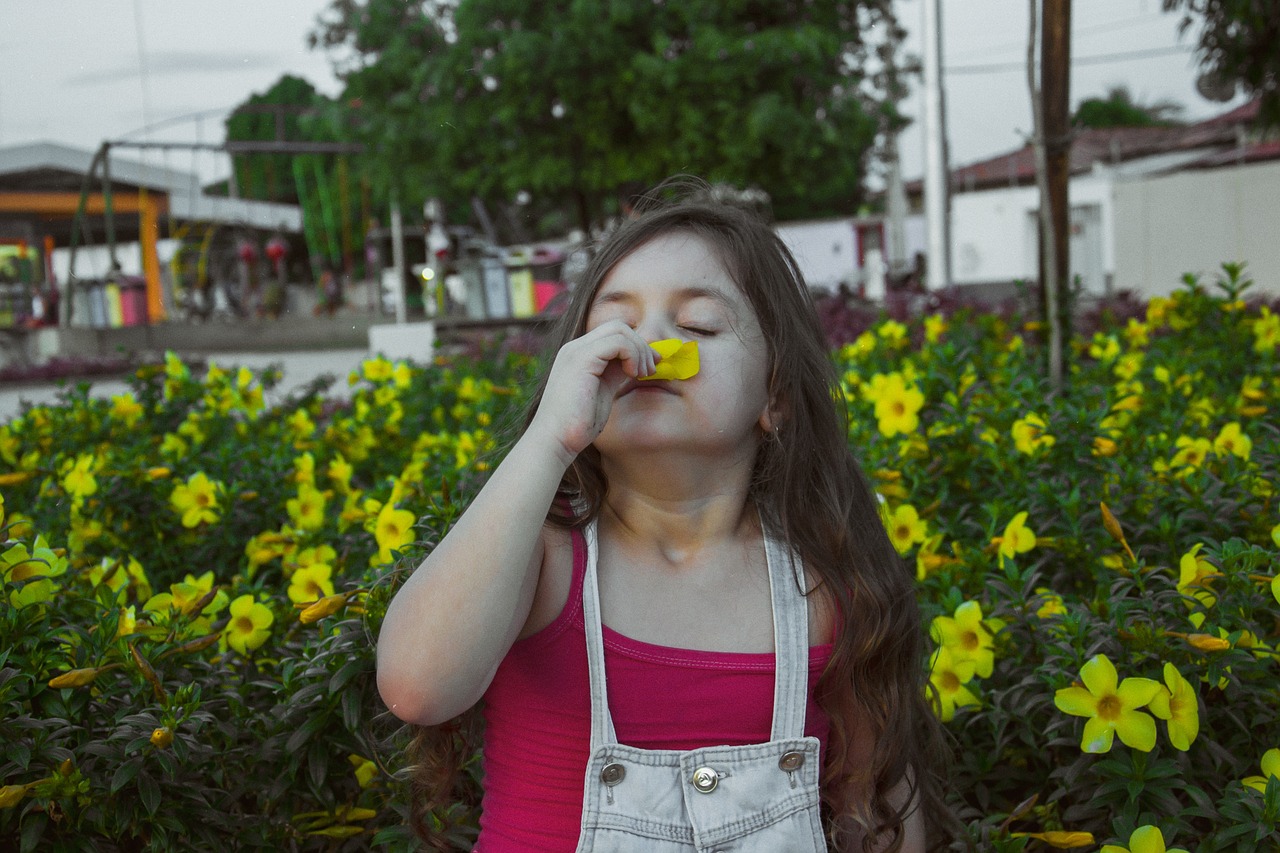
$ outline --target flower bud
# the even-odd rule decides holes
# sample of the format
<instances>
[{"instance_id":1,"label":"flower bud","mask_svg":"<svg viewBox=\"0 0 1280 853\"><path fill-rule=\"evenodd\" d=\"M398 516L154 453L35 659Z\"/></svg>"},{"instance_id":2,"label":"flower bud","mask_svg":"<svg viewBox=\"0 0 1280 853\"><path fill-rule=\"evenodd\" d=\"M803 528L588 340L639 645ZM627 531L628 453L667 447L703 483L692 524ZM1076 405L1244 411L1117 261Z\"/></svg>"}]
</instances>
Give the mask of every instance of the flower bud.
<instances>
[{"instance_id":1,"label":"flower bud","mask_svg":"<svg viewBox=\"0 0 1280 853\"><path fill-rule=\"evenodd\" d=\"M1187 642L1197 650L1209 652L1224 651L1231 648L1231 643L1225 639L1205 634L1191 634L1186 637Z\"/></svg>"},{"instance_id":2,"label":"flower bud","mask_svg":"<svg viewBox=\"0 0 1280 853\"><path fill-rule=\"evenodd\" d=\"M77 688L87 686L95 680L100 670L95 667L74 669L63 673L49 680L48 686L55 689L70 688Z\"/></svg>"},{"instance_id":3,"label":"flower bud","mask_svg":"<svg viewBox=\"0 0 1280 853\"><path fill-rule=\"evenodd\" d=\"M19 804L26 795L27 791L27 786L23 785L6 785L0 788L0 809L5 809L14 807Z\"/></svg>"},{"instance_id":4,"label":"flower bud","mask_svg":"<svg viewBox=\"0 0 1280 853\"><path fill-rule=\"evenodd\" d=\"M342 609L348 598L348 593L339 593L321 599L303 609L298 620L303 624L310 624L335 613Z\"/></svg>"}]
</instances>

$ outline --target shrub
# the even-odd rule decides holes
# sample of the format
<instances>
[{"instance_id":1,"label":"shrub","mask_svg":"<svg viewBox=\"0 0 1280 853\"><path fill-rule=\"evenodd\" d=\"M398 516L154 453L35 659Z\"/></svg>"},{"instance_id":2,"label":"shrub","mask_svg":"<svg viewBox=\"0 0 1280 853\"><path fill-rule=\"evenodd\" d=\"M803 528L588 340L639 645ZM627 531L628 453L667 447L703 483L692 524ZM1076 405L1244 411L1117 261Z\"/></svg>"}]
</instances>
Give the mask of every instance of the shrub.
<instances>
[{"instance_id":1,"label":"shrub","mask_svg":"<svg viewBox=\"0 0 1280 853\"><path fill-rule=\"evenodd\" d=\"M494 430L522 405L533 365L528 357L490 355L418 366L371 359L362 365L346 403L325 396L325 382L266 406L274 377L210 366L200 377L175 357L136 371L130 394L96 401L81 387L0 427L0 482L6 539L0 563L8 606L0 609L0 847L12 849L409 849L405 748L411 733L387 717L373 689L373 643L393 589L457 518L490 464ZM836 353L851 418L849 440L880 491L887 528L916 573L932 639L929 681L955 747L949 794L971 844L994 851L1162 841L1203 851L1250 851L1280 843L1280 713L1276 685L1280 534L1275 478L1280 454L1280 321L1268 306L1243 303L1239 270L1229 270L1220 296L1192 281L1169 298L1091 315L1087 336L1073 340L1069 390L1053 396L1043 380L1034 324L965 307L921 317L867 321L830 311L848 333ZM474 802L437 817L462 847L474 834Z\"/></svg>"}]
</instances>

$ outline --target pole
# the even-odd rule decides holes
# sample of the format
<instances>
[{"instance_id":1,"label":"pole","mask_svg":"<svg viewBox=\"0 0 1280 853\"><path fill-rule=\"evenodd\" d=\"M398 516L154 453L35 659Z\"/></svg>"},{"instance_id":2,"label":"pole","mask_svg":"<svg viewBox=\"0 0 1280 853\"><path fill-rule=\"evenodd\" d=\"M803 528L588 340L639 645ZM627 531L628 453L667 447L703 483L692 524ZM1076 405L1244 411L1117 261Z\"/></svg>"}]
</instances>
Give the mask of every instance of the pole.
<instances>
[{"instance_id":1,"label":"pole","mask_svg":"<svg viewBox=\"0 0 1280 853\"><path fill-rule=\"evenodd\" d=\"M928 241L927 285L930 290L949 288L952 283L950 249L949 194L944 99L941 76L942 54L940 0L925 0L922 32L924 48L924 107L923 126L925 145L925 164L924 187Z\"/></svg>"},{"instance_id":2,"label":"pole","mask_svg":"<svg viewBox=\"0 0 1280 853\"><path fill-rule=\"evenodd\" d=\"M1069 251L1069 156L1071 143L1069 121L1070 45L1071 0L1045 0L1041 51L1044 122L1043 126L1044 138L1049 232L1046 236L1046 246L1052 244L1052 252L1045 255L1045 282L1054 286L1045 306L1050 333L1050 380L1054 388L1061 388L1064 374L1064 343L1069 312L1068 299L1070 280Z\"/></svg>"},{"instance_id":3,"label":"pole","mask_svg":"<svg viewBox=\"0 0 1280 853\"><path fill-rule=\"evenodd\" d=\"M390 203L390 218L392 245L393 268L396 282L395 291L395 311L397 324L404 324L407 319L405 285L405 264L403 223L398 201L398 191L392 187Z\"/></svg>"},{"instance_id":4,"label":"pole","mask_svg":"<svg viewBox=\"0 0 1280 853\"><path fill-rule=\"evenodd\" d=\"M102 147L102 164L103 174L102 183L104 202L104 227L109 255L109 267L108 278L113 277L120 267L117 256L116 236L114 222L113 202L109 158L109 143L104 143Z\"/></svg>"}]
</instances>

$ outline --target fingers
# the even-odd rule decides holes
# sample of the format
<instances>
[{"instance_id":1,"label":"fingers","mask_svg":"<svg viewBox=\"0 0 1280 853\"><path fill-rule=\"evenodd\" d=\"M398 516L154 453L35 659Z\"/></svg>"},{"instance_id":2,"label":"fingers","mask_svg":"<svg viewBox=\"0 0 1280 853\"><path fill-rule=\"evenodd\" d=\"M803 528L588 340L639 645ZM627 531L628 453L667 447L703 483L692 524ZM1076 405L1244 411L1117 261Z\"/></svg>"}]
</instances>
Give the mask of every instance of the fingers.
<instances>
[{"instance_id":1,"label":"fingers","mask_svg":"<svg viewBox=\"0 0 1280 853\"><path fill-rule=\"evenodd\" d=\"M596 364L599 369L591 371L602 377L611 363L618 362L627 378L636 378L652 375L660 357L636 331L621 321L615 320L600 324L565 347L573 346L582 348Z\"/></svg>"}]
</instances>

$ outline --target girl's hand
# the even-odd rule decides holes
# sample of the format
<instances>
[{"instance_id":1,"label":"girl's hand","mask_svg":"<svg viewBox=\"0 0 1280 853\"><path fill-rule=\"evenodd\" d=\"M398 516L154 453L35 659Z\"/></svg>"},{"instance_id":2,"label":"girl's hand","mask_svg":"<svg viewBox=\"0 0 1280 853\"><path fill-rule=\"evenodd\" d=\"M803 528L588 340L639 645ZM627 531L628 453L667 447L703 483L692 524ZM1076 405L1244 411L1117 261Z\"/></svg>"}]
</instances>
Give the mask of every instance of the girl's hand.
<instances>
[{"instance_id":1,"label":"girl's hand","mask_svg":"<svg viewBox=\"0 0 1280 853\"><path fill-rule=\"evenodd\" d=\"M606 322L564 345L556 356L540 403L528 432L538 431L557 442L563 453L566 466L599 435L607 423L615 397L627 381L653 374L658 356L638 333L619 319Z\"/></svg>"}]
</instances>

